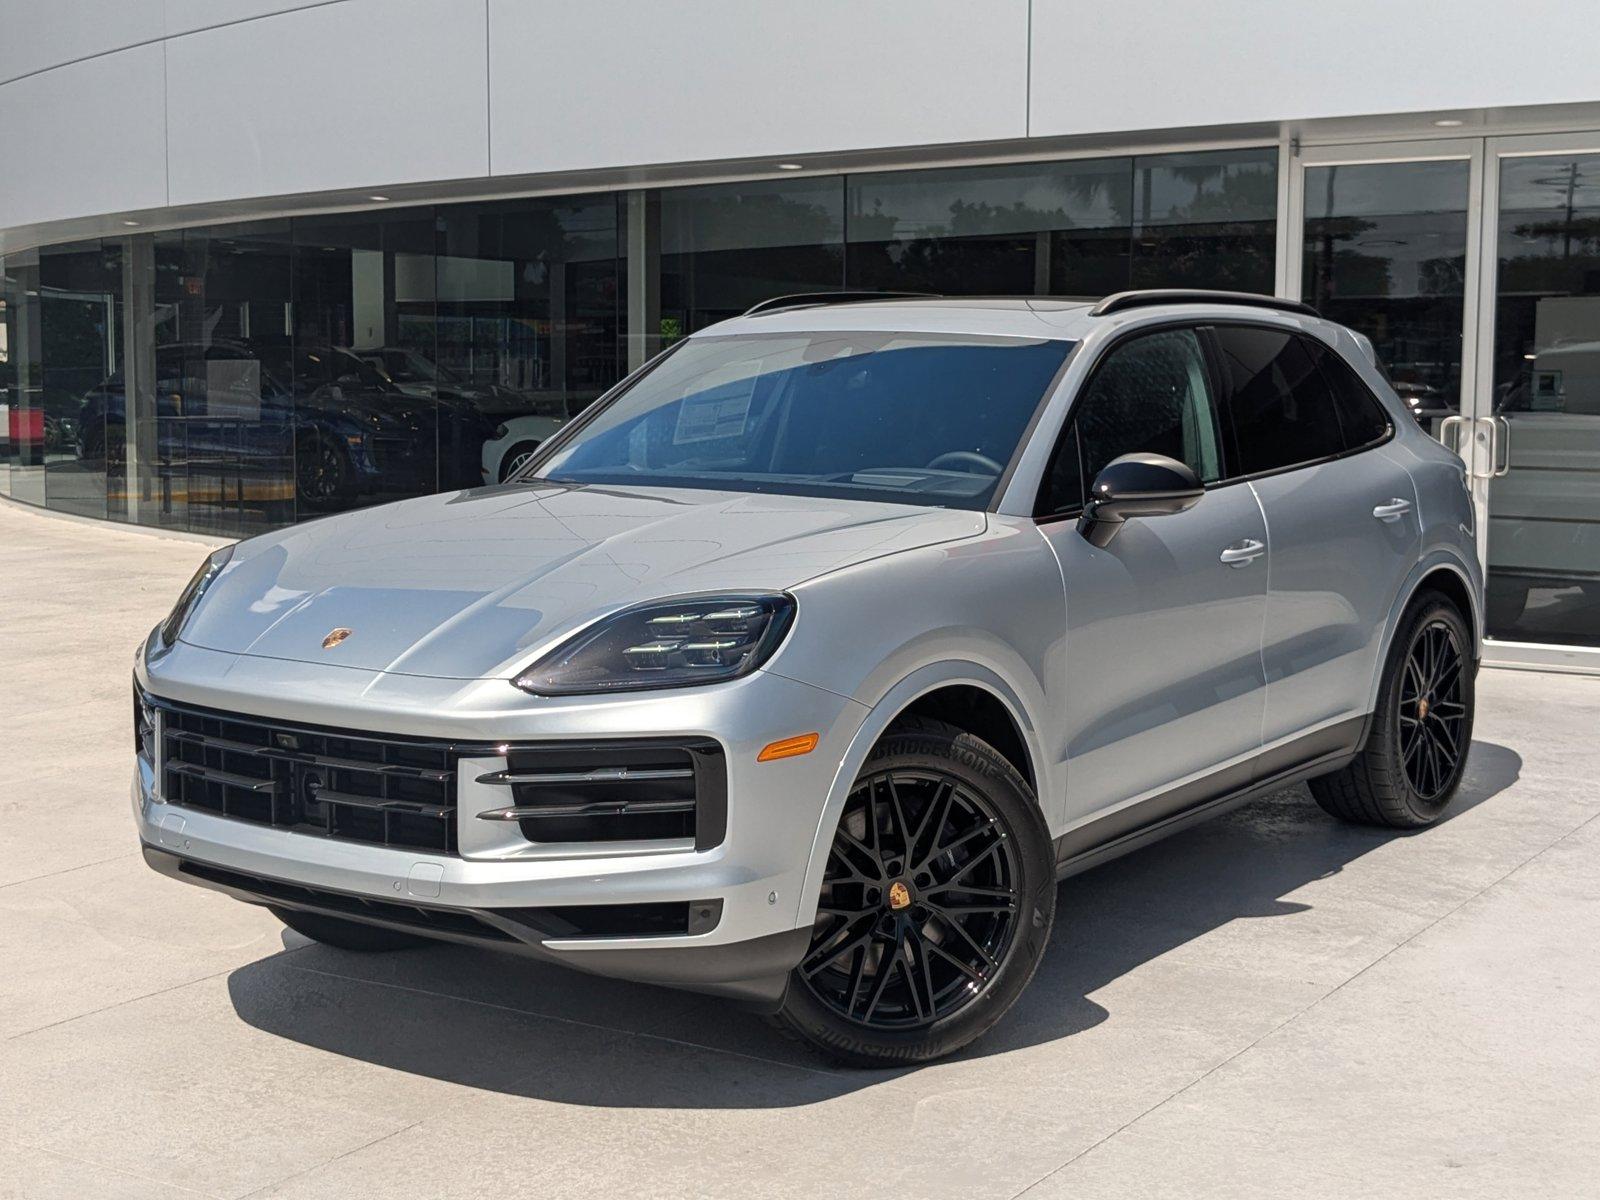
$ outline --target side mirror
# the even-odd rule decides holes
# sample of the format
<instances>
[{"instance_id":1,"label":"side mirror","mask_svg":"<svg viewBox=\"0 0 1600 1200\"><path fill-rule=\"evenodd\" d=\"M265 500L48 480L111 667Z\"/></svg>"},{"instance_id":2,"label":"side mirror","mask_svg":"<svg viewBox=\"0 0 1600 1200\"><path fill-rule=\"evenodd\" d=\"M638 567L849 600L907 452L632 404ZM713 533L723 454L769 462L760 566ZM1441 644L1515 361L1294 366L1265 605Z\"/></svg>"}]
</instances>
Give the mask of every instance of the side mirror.
<instances>
[{"instance_id":1,"label":"side mirror","mask_svg":"<svg viewBox=\"0 0 1600 1200\"><path fill-rule=\"evenodd\" d=\"M1158 454L1134 453L1121 456L1104 467L1095 478L1077 529L1092 544L1101 548L1108 546L1126 520L1131 518L1174 514L1192 508L1204 495L1203 485L1192 469L1180 461Z\"/></svg>"}]
</instances>

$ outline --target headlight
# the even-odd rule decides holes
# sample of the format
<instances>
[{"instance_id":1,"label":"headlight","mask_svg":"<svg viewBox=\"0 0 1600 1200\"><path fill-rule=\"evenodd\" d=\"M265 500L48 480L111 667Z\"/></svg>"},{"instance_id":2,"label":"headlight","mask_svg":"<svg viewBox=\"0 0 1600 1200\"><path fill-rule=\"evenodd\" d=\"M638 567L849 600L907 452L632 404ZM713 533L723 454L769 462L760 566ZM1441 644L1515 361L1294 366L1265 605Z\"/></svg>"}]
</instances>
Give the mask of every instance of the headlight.
<instances>
[{"instance_id":1,"label":"headlight","mask_svg":"<svg viewBox=\"0 0 1600 1200\"><path fill-rule=\"evenodd\" d=\"M491 440L501 440L505 438L509 432L507 425L503 423L496 425L491 436Z\"/></svg>"},{"instance_id":2,"label":"headlight","mask_svg":"<svg viewBox=\"0 0 1600 1200\"><path fill-rule=\"evenodd\" d=\"M776 650L792 620L796 604L786 595L761 596L713 596L643 605L617 614L585 630L539 660L515 680L516 686L538 694L575 694L690 686L734 679L752 672Z\"/></svg>"},{"instance_id":3,"label":"headlight","mask_svg":"<svg viewBox=\"0 0 1600 1200\"><path fill-rule=\"evenodd\" d=\"M234 551L234 545L229 545L214 552L205 561L183 590L170 614L162 625L160 631L161 643L169 648L174 644L183 625L202 596L229 561Z\"/></svg>"}]
</instances>

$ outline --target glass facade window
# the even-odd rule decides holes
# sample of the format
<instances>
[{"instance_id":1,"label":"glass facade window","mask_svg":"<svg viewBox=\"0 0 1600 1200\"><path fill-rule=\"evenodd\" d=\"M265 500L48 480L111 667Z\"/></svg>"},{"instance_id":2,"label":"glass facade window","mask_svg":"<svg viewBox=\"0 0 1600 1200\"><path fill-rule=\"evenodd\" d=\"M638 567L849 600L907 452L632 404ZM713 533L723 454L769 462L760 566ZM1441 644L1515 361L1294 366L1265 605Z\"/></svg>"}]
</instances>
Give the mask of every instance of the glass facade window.
<instances>
[{"instance_id":1,"label":"glass facade window","mask_svg":"<svg viewBox=\"0 0 1600 1200\"><path fill-rule=\"evenodd\" d=\"M666 344L706 326L740 314L759 301L787 293L837 290L844 287L844 186L839 176L664 190L660 198L662 340Z\"/></svg>"},{"instance_id":2,"label":"glass facade window","mask_svg":"<svg viewBox=\"0 0 1600 1200\"><path fill-rule=\"evenodd\" d=\"M612 193L397 208L142 234L8 255L0 304L0 491L65 511L225 535L245 535L338 510L506 479L551 433L625 374L629 337L664 345L782 293L859 289L1094 297L1135 286L1197 285L1272 290L1277 150L1262 149L772 180L660 190L633 197ZM629 258L642 290L629 329Z\"/></svg>"},{"instance_id":3,"label":"glass facade window","mask_svg":"<svg viewBox=\"0 0 1600 1200\"><path fill-rule=\"evenodd\" d=\"M1307 166L1302 296L1325 316L1368 335L1402 396L1424 421L1455 413L1460 398L1468 206L1469 164L1465 160Z\"/></svg>"},{"instance_id":4,"label":"glass facade window","mask_svg":"<svg viewBox=\"0 0 1600 1200\"><path fill-rule=\"evenodd\" d=\"M1094 298L1129 288L1168 286L1218 287L1270 293L1274 282L1277 154L1270 148L1177 155L1128 157L848 176L847 182L847 285L852 288L933 292L957 295L1046 295Z\"/></svg>"}]
</instances>

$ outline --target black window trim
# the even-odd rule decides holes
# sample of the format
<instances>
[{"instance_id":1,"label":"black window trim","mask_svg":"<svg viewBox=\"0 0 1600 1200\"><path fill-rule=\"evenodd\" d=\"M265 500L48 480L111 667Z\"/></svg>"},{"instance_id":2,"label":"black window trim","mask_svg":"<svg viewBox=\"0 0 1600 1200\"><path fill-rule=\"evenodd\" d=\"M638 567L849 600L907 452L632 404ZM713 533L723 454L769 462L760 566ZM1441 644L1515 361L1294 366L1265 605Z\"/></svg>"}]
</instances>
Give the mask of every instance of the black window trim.
<instances>
[{"instance_id":1,"label":"black window trim","mask_svg":"<svg viewBox=\"0 0 1600 1200\"><path fill-rule=\"evenodd\" d=\"M1049 513L1041 511L1051 474L1050 469L1065 438L1074 431L1080 403L1111 355L1124 345L1146 335L1185 329L1193 330L1200 344L1211 395L1210 399L1219 445L1222 473L1218 480L1201 485L1208 491L1230 482L1229 469L1231 427L1225 424L1220 405L1222 382L1214 352L1205 333L1208 320L1194 317L1174 317L1121 330L1104 344L1074 396L1061 424L1036 490L1033 506L1033 521L1041 525L1077 518L1083 511L1083 503ZM1083 470L1081 439L1077 443L1080 466L1080 478L1086 488L1090 480L1082 480Z\"/></svg>"},{"instance_id":2,"label":"black window trim","mask_svg":"<svg viewBox=\"0 0 1600 1200\"><path fill-rule=\"evenodd\" d=\"M1202 484L1206 492L1322 465L1382 447L1397 437L1397 427L1394 415L1352 367L1352 374L1388 419L1384 436L1359 446L1347 448L1338 453L1249 474L1231 474L1228 468L1237 452L1232 420L1230 388L1220 368L1220 346L1212 331L1219 326L1252 328L1302 337L1316 342L1326 354L1340 355L1339 349L1307 330L1257 319L1210 316L1203 318L1175 318L1128 329L1107 342L1073 398L1041 477L1034 501L1034 520L1039 526L1081 517L1083 504L1050 513L1040 512L1049 480L1049 467L1068 432L1073 429L1079 402L1108 356L1118 347L1140 335L1178 328L1193 328L1199 336L1205 351L1213 392L1212 403L1224 442L1222 447L1223 475L1216 482ZM1334 383L1319 360L1316 366L1335 396ZM1227 407L1226 420L1221 409Z\"/></svg>"},{"instance_id":3,"label":"black window trim","mask_svg":"<svg viewBox=\"0 0 1600 1200\"><path fill-rule=\"evenodd\" d=\"M1373 399L1388 419L1386 431L1382 437L1359 446L1346 448L1337 453L1252 473L1227 476L1216 486L1223 486L1269 478L1286 473L1323 465L1375 449L1390 442L1397 435L1393 413L1374 395ZM1211 331L1218 326L1243 327L1282 333L1316 342L1326 354L1340 354L1334 346L1305 330L1253 320L1218 319L1206 322L1206 332L1220 358L1220 346ZM1337 407L1337 392L1320 359L1316 363L1318 373L1326 382ZM1231 435L1233 414L1231 403L1226 403L1229 426ZM1343 421L1336 406L1335 415L1343 437ZM1358 382L1365 388L1365 382L1355 373ZM1224 402L1231 400L1231 390Z\"/></svg>"}]
</instances>

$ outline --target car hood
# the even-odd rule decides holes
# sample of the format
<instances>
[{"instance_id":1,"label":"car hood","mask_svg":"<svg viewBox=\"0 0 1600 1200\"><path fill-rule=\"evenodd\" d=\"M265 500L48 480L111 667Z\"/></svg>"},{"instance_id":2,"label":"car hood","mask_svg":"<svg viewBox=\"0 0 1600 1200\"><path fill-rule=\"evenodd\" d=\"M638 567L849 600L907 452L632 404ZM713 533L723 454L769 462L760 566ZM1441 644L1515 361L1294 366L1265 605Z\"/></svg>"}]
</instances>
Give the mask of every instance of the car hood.
<instances>
[{"instance_id":1,"label":"car hood","mask_svg":"<svg viewBox=\"0 0 1600 1200\"><path fill-rule=\"evenodd\" d=\"M183 641L219 651L434 677L469 679L512 676L535 652L603 614L652 599L715 591L778 591L825 573L892 553L978 535L987 525L984 513L868 502L694 490L513 484L412 500L323 519L242 543L182 631ZM340 627L353 631L344 641L324 651L323 638Z\"/></svg>"}]
</instances>

